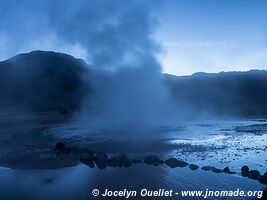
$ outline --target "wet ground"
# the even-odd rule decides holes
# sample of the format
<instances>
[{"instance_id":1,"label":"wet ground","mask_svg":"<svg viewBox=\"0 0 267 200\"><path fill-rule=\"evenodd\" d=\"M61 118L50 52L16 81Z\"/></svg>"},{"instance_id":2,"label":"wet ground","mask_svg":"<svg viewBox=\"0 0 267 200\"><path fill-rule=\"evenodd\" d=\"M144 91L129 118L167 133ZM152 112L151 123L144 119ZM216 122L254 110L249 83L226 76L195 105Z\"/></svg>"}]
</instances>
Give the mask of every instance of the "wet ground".
<instances>
[{"instance_id":1,"label":"wet ground","mask_svg":"<svg viewBox=\"0 0 267 200\"><path fill-rule=\"evenodd\" d=\"M240 120L210 120L185 123L174 126L161 127L143 141L129 137L125 134L106 131L93 131L72 121L67 115L60 115L56 113L44 113L28 114L23 113L16 115L2 114L0 122L0 166L0 195L1 199L82 199L92 199L90 190L96 188L102 189L107 188L121 189L126 188L132 189L149 188L169 188L178 190L188 190L225 189L262 190L267 187L257 181L242 177L239 169L244 165L263 173L267 171L267 123L266 119ZM125 153L131 158L143 159L145 156L153 154L163 159L174 157L199 166L212 166L222 169L227 166L237 174L231 175L222 173L218 174L200 170L192 171L188 168L177 168L173 169L163 165L157 167L137 164L129 168L108 168L104 170L92 169L74 159L67 159L61 160L57 159L40 157L40 155L51 152L57 141L63 141L66 145L80 148L85 147L95 151L103 151L112 156L121 153Z\"/></svg>"},{"instance_id":2,"label":"wet ground","mask_svg":"<svg viewBox=\"0 0 267 200\"><path fill-rule=\"evenodd\" d=\"M75 167L50 170L38 170L24 171L8 169L1 169L0 181L1 187L0 192L2 199L11 200L32 200L41 199L54 200L58 199L71 200L101 199L92 196L91 191L96 188L103 192L107 188L111 190L125 189L134 190L140 190L144 188L152 190L165 189L172 189L176 192L187 190L236 190L238 189L246 191L253 190L262 190L264 187L255 181L234 175L214 174L200 170L196 171L192 171L187 168L177 168L173 169L163 166L157 167L144 165L136 165L129 168L108 168L104 170L95 169L91 169L84 165L80 165ZM172 198L158 198L161 199L188 199L186 198L179 198L179 195ZM244 197L238 197L228 199L244 199ZM208 198L211 199L223 199L222 197L218 198ZM190 199L204 199L202 198L187 198Z\"/></svg>"}]
</instances>

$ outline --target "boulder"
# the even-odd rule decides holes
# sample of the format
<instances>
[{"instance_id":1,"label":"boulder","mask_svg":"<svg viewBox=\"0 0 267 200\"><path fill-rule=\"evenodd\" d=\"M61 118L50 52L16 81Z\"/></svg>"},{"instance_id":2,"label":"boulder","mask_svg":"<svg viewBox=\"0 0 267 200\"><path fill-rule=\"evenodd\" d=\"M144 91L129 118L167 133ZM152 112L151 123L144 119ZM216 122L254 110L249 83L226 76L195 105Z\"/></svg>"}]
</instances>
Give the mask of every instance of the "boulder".
<instances>
[{"instance_id":1,"label":"boulder","mask_svg":"<svg viewBox=\"0 0 267 200\"><path fill-rule=\"evenodd\" d=\"M133 159L132 162L133 164L142 163L142 161L138 159Z\"/></svg>"},{"instance_id":2,"label":"boulder","mask_svg":"<svg viewBox=\"0 0 267 200\"><path fill-rule=\"evenodd\" d=\"M259 179L258 179L260 183L267 185L267 174L265 173L264 175L259 177Z\"/></svg>"},{"instance_id":3,"label":"boulder","mask_svg":"<svg viewBox=\"0 0 267 200\"><path fill-rule=\"evenodd\" d=\"M243 166L241 169L242 172L248 172L249 171L249 167L247 166Z\"/></svg>"},{"instance_id":4,"label":"boulder","mask_svg":"<svg viewBox=\"0 0 267 200\"><path fill-rule=\"evenodd\" d=\"M75 154L77 156L79 152L79 149L76 147L67 147L65 151L66 154Z\"/></svg>"},{"instance_id":5,"label":"boulder","mask_svg":"<svg viewBox=\"0 0 267 200\"><path fill-rule=\"evenodd\" d=\"M209 166L205 166L200 169L207 171L210 171L214 169L215 169L215 167Z\"/></svg>"},{"instance_id":6,"label":"boulder","mask_svg":"<svg viewBox=\"0 0 267 200\"><path fill-rule=\"evenodd\" d=\"M230 174L230 171L229 167L225 167L223 170L224 173Z\"/></svg>"},{"instance_id":7,"label":"boulder","mask_svg":"<svg viewBox=\"0 0 267 200\"><path fill-rule=\"evenodd\" d=\"M225 173L230 174L236 174L236 172L234 172L230 171L229 167L225 167L222 171Z\"/></svg>"},{"instance_id":8,"label":"boulder","mask_svg":"<svg viewBox=\"0 0 267 200\"><path fill-rule=\"evenodd\" d=\"M80 162L81 162L86 165L90 167L90 168L94 168L95 166L94 162L92 161L94 160L86 159L82 159L81 157Z\"/></svg>"},{"instance_id":9,"label":"boulder","mask_svg":"<svg viewBox=\"0 0 267 200\"><path fill-rule=\"evenodd\" d=\"M256 180L260 178L260 172L256 170L253 170L249 171L247 176L248 178Z\"/></svg>"},{"instance_id":10,"label":"boulder","mask_svg":"<svg viewBox=\"0 0 267 200\"><path fill-rule=\"evenodd\" d=\"M82 152L79 158L80 162L81 162L90 167L90 168L94 168L95 166L94 162L95 156L93 151L88 151L87 149L86 153L84 150L83 154Z\"/></svg>"},{"instance_id":11,"label":"boulder","mask_svg":"<svg viewBox=\"0 0 267 200\"><path fill-rule=\"evenodd\" d=\"M132 164L130 160L127 156L128 155L122 154L121 154L118 156L119 166L124 167L130 167Z\"/></svg>"},{"instance_id":12,"label":"boulder","mask_svg":"<svg viewBox=\"0 0 267 200\"><path fill-rule=\"evenodd\" d=\"M64 152L66 149L66 147L64 143L62 142L57 142L55 146L55 150L59 151L60 152Z\"/></svg>"},{"instance_id":13,"label":"boulder","mask_svg":"<svg viewBox=\"0 0 267 200\"><path fill-rule=\"evenodd\" d=\"M108 161L108 157L106 153L102 152L99 152L95 154L95 158L94 159L95 163L98 167L100 169L105 169L107 167Z\"/></svg>"},{"instance_id":14,"label":"boulder","mask_svg":"<svg viewBox=\"0 0 267 200\"><path fill-rule=\"evenodd\" d=\"M130 167L132 164L128 157L124 154L120 154L119 156L111 158L108 159L108 165L111 167Z\"/></svg>"},{"instance_id":15,"label":"boulder","mask_svg":"<svg viewBox=\"0 0 267 200\"><path fill-rule=\"evenodd\" d=\"M229 174L236 174L236 172L234 172L230 171Z\"/></svg>"},{"instance_id":16,"label":"boulder","mask_svg":"<svg viewBox=\"0 0 267 200\"><path fill-rule=\"evenodd\" d=\"M178 160L175 158L170 158L166 160L165 163L167 165L172 168L178 167Z\"/></svg>"},{"instance_id":17,"label":"boulder","mask_svg":"<svg viewBox=\"0 0 267 200\"><path fill-rule=\"evenodd\" d=\"M241 174L243 177L247 177L248 176L249 168L248 166L243 166L241 169Z\"/></svg>"},{"instance_id":18,"label":"boulder","mask_svg":"<svg viewBox=\"0 0 267 200\"><path fill-rule=\"evenodd\" d=\"M108 166L113 167L118 167L119 165L117 159L117 157L112 157L108 159Z\"/></svg>"},{"instance_id":19,"label":"boulder","mask_svg":"<svg viewBox=\"0 0 267 200\"><path fill-rule=\"evenodd\" d=\"M249 172L247 171L242 171L241 174L243 177L247 177Z\"/></svg>"},{"instance_id":20,"label":"boulder","mask_svg":"<svg viewBox=\"0 0 267 200\"><path fill-rule=\"evenodd\" d=\"M181 160L177 160L176 158L170 158L166 160L165 163L167 165L172 168L179 167L184 167L188 166L188 162L187 164L186 162Z\"/></svg>"},{"instance_id":21,"label":"boulder","mask_svg":"<svg viewBox=\"0 0 267 200\"><path fill-rule=\"evenodd\" d=\"M187 162L180 160L178 160L178 167L185 167L189 165Z\"/></svg>"},{"instance_id":22,"label":"boulder","mask_svg":"<svg viewBox=\"0 0 267 200\"><path fill-rule=\"evenodd\" d=\"M217 168L213 168L212 171L213 172L218 173L222 173L223 171L222 170Z\"/></svg>"},{"instance_id":23,"label":"boulder","mask_svg":"<svg viewBox=\"0 0 267 200\"><path fill-rule=\"evenodd\" d=\"M151 156L146 156L144 160L144 162L145 164L157 166L163 163L159 158L160 157L153 155L149 155Z\"/></svg>"},{"instance_id":24,"label":"boulder","mask_svg":"<svg viewBox=\"0 0 267 200\"><path fill-rule=\"evenodd\" d=\"M63 115L69 114L68 113L68 109L64 108L62 109L60 109L59 113Z\"/></svg>"},{"instance_id":25,"label":"boulder","mask_svg":"<svg viewBox=\"0 0 267 200\"><path fill-rule=\"evenodd\" d=\"M200 167L194 164L190 164L189 167L191 170L196 170Z\"/></svg>"}]
</instances>

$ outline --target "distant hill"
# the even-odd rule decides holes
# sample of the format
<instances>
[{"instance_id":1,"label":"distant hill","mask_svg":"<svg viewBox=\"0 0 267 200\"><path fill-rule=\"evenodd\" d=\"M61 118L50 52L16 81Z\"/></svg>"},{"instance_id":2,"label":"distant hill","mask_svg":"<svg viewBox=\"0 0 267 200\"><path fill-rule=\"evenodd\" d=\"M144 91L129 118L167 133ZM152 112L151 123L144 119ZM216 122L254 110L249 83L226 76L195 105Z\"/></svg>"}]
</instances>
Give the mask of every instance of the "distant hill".
<instances>
[{"instance_id":1,"label":"distant hill","mask_svg":"<svg viewBox=\"0 0 267 200\"><path fill-rule=\"evenodd\" d=\"M88 69L86 64L83 60L75 58L69 55L60 53L41 51L34 51L32 52L18 55L0 63L0 103L1 107L16 107L24 109L38 110L58 110L63 108L72 109L77 109L79 106L88 87L83 80L83 76L88 76L90 71Z\"/></svg>"},{"instance_id":2,"label":"distant hill","mask_svg":"<svg viewBox=\"0 0 267 200\"><path fill-rule=\"evenodd\" d=\"M38 111L53 111L63 109L74 110L79 109L85 96L87 97L94 98L93 92L100 89L104 85L108 84L109 79L105 78L113 73L97 72L94 70L82 60L78 59L66 54L44 51L34 51L26 54L20 54L5 61L0 62L0 108L13 107ZM201 73L197 73L190 76L176 76L164 74L163 77L167 86L170 90L174 106L178 109L186 109L195 112L209 112L220 115L224 115L250 117L267 117L267 71L261 70L254 70L246 72L223 72L215 74Z\"/></svg>"},{"instance_id":3,"label":"distant hill","mask_svg":"<svg viewBox=\"0 0 267 200\"><path fill-rule=\"evenodd\" d=\"M180 102L182 105L186 105L196 111L203 112L210 111L216 114L249 117L267 117L267 71L263 70L253 70L246 72L225 72L209 74L210 73L197 73L190 76L180 76L166 75L166 83L170 86L172 95L174 98L176 103Z\"/></svg>"}]
</instances>

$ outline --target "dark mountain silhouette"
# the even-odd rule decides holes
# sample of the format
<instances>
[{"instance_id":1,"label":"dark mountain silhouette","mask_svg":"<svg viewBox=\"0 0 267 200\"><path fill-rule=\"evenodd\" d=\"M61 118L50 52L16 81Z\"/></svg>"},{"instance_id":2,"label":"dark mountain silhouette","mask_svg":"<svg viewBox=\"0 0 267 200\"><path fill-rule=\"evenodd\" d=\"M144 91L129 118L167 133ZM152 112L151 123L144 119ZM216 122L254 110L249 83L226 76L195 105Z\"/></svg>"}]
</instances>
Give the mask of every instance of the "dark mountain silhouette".
<instances>
[{"instance_id":1,"label":"dark mountain silhouette","mask_svg":"<svg viewBox=\"0 0 267 200\"><path fill-rule=\"evenodd\" d=\"M18 55L0 63L0 103L1 107L13 107L34 110L44 110L73 109L77 109L79 106L84 96L85 91L89 89L88 86L83 79L83 76L88 76L90 71L88 69L86 64L83 60L75 58L66 54L42 51L34 51L32 52Z\"/></svg>"},{"instance_id":2,"label":"dark mountain silhouette","mask_svg":"<svg viewBox=\"0 0 267 200\"><path fill-rule=\"evenodd\" d=\"M234 72L208 73L197 73L190 76L185 76L179 77L170 75L166 75L166 80L171 89L175 102L179 101L182 105L186 105L199 112L212 112L215 114L248 117L267 117L267 71L263 70L252 70L247 72Z\"/></svg>"},{"instance_id":3,"label":"dark mountain silhouette","mask_svg":"<svg viewBox=\"0 0 267 200\"><path fill-rule=\"evenodd\" d=\"M103 77L112 76L112 73L94 73L95 71L81 59L77 59L67 54L43 51L35 51L18 55L5 61L0 62L0 108L12 107L40 111L53 111L63 109L73 110L79 109L85 96L94 98L93 92L102 88L101 84L108 84L109 79L104 79L100 78L100 85L96 76ZM164 75L164 79L171 92L172 100L177 107L174 109L180 109L179 106L187 107L190 111L199 112L210 112L221 115L228 115L250 117L257 117L267 116L267 71L261 70L254 70L246 72L224 72L216 74L200 73L193 74L192 76L182 76ZM94 88L90 85L98 85Z\"/></svg>"}]
</instances>

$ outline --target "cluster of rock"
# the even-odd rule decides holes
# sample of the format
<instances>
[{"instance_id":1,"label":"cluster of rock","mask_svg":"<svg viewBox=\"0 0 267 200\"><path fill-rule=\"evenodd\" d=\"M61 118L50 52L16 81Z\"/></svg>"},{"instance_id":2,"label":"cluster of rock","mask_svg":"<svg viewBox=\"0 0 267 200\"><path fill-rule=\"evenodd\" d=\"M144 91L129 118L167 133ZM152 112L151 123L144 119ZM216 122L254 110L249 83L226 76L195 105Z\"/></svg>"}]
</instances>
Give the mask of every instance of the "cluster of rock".
<instances>
[{"instance_id":1,"label":"cluster of rock","mask_svg":"<svg viewBox=\"0 0 267 200\"><path fill-rule=\"evenodd\" d=\"M140 161L142 160L130 160L125 154L121 154L117 156L113 157L109 157L106 153L102 152L98 152L96 153L87 149L88 148L83 148L79 149L74 147L67 147L61 142L57 142L56 145L54 150L55 150L58 156L59 157L64 159L70 157L70 155L76 155L71 157L79 160L80 162L85 164L91 168L93 168L96 166L100 169L105 169L107 166L112 167L129 167L133 164L142 162Z\"/></svg>"},{"instance_id":2,"label":"cluster of rock","mask_svg":"<svg viewBox=\"0 0 267 200\"><path fill-rule=\"evenodd\" d=\"M255 170L250 170L248 166L243 166L241 169L241 174L243 177L247 177L251 179L257 180L261 183L263 184L267 184L267 172L265 172L262 176L259 171Z\"/></svg>"},{"instance_id":3,"label":"cluster of rock","mask_svg":"<svg viewBox=\"0 0 267 200\"><path fill-rule=\"evenodd\" d=\"M133 160L129 159L126 154L120 154L116 156L112 157L108 157L107 153L101 152L96 153L85 148L80 149L73 147L69 148L65 147L64 143L58 142L55 147L55 151L60 155L64 157L65 156L71 153L75 153L78 155L77 158L81 163L83 163L93 169L96 165L100 169L104 169L109 166L110 167L124 167L126 168L138 163L142 163L142 160L135 159ZM158 166L164 164L171 168L175 168L179 167L181 168L189 166L190 170L196 170L200 168L200 167L194 164L190 164L182 160L177 159L172 157L164 161L159 158L158 156L154 155L150 155L145 157L143 162L148 165ZM255 170L251 170L246 166L241 167L241 174L243 177L247 177L251 179L257 180L263 184L267 184L267 172L262 176L259 171ZM225 167L224 169L219 169L215 167L209 166L204 166L200 169L207 171L211 171L215 173L237 174L234 172L230 171L229 167Z\"/></svg>"},{"instance_id":4,"label":"cluster of rock","mask_svg":"<svg viewBox=\"0 0 267 200\"><path fill-rule=\"evenodd\" d=\"M234 172L230 171L229 167L226 167L222 170L215 167L209 166L205 166L200 169L207 171L211 171L215 173L221 173L232 174L236 174L236 172Z\"/></svg>"}]
</instances>

